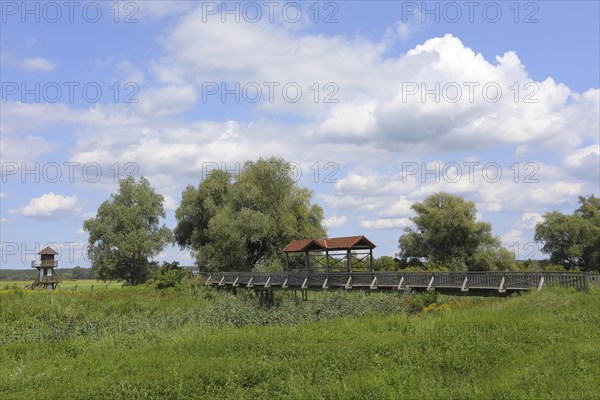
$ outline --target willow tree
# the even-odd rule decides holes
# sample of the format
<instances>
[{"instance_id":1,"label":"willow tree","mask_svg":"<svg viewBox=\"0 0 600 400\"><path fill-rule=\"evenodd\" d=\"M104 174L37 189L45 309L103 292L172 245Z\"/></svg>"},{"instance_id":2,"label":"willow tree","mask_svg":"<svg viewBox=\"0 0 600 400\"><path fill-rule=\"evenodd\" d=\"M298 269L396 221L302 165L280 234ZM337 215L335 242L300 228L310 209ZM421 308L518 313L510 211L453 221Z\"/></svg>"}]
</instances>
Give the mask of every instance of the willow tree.
<instances>
[{"instance_id":1,"label":"willow tree","mask_svg":"<svg viewBox=\"0 0 600 400\"><path fill-rule=\"evenodd\" d=\"M543 244L542 251L550 255L550 261L563 266L568 269L578 268L590 271L600 271L600 198L592 195L588 197L579 196L580 207L574 211L570 216L557 211L553 211L545 214L543 222L537 224L535 230L535 240Z\"/></svg>"},{"instance_id":2,"label":"willow tree","mask_svg":"<svg viewBox=\"0 0 600 400\"><path fill-rule=\"evenodd\" d=\"M172 239L172 233L165 225L160 225L160 219L165 217L165 212L163 206L164 197L155 192L147 180L143 177L136 181L135 177L129 177L120 181L118 192L102 203L98 209L95 217L85 221L82 228L89 233L87 254L92 264L92 268L102 280L123 280L130 284L135 285L145 282L150 272L150 264L149 259L157 255Z\"/></svg>"},{"instance_id":3,"label":"willow tree","mask_svg":"<svg viewBox=\"0 0 600 400\"><path fill-rule=\"evenodd\" d=\"M412 259L425 260L438 267L453 270L505 270L514 268L514 257L508 250L501 248L499 239L491 235L491 224L475 220L477 211L474 203L465 200L461 197L442 192L430 195L424 201L415 203L410 207L417 214L411 219L416 226L406 229L404 234L399 238L400 257L404 262Z\"/></svg>"},{"instance_id":4,"label":"willow tree","mask_svg":"<svg viewBox=\"0 0 600 400\"><path fill-rule=\"evenodd\" d=\"M311 203L312 192L306 188L300 187L294 182L291 165L283 159L272 158L246 162L236 178L224 171L214 170L196 187L189 186L183 191L181 203L176 211L177 226L174 230L175 240L181 248L190 250L195 257L198 265L206 269L233 270L249 270L259 265L273 264L280 265L282 255L280 250L292 240L303 238L321 238L327 234L323 226L323 211L318 205Z\"/></svg>"}]
</instances>

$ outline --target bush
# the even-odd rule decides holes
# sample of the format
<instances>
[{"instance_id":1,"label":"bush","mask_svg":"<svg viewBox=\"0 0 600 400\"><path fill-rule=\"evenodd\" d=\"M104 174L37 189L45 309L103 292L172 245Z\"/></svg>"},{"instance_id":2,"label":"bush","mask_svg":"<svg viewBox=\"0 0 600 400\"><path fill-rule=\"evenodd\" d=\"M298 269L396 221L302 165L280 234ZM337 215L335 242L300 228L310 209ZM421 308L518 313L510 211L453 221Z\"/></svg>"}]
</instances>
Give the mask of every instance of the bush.
<instances>
[{"instance_id":1,"label":"bush","mask_svg":"<svg viewBox=\"0 0 600 400\"><path fill-rule=\"evenodd\" d=\"M163 262L163 264L157 272L156 271L155 277L152 283L157 289L179 288L183 279L187 276L187 272L183 268L179 267L179 263L177 262L167 263L169 262Z\"/></svg>"}]
</instances>

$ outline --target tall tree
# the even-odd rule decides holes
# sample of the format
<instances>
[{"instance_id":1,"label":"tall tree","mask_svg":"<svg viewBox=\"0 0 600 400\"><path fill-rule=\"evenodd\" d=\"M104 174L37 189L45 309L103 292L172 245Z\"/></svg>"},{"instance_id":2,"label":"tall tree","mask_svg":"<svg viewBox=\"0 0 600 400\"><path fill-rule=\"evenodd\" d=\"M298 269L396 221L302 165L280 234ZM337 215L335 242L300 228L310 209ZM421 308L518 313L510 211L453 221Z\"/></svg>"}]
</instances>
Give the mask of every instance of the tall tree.
<instances>
[{"instance_id":1,"label":"tall tree","mask_svg":"<svg viewBox=\"0 0 600 400\"><path fill-rule=\"evenodd\" d=\"M317 238L324 237L326 233L322 224L323 212L319 206L311 203L312 192L305 188L298 187L292 177L291 165L282 159L272 158L246 162L236 180L226 172L214 170L196 188L189 186L184 190L180 205L176 212L177 225L174 231L176 241L181 248L190 249L195 256L198 265L209 269L232 270L249 270L260 264L272 262L281 258L281 249L291 240L303 238Z\"/></svg>"},{"instance_id":2,"label":"tall tree","mask_svg":"<svg viewBox=\"0 0 600 400\"><path fill-rule=\"evenodd\" d=\"M506 263L507 254L501 249L499 239L491 235L491 224L476 221L476 208L474 203L444 192L430 195L422 202L414 203L410 208L417 213L411 220L415 223L415 228L406 228L404 234L399 238L400 256L401 260L406 261L413 259L424 259L441 267L456 270L476 269L485 270L511 268L510 263Z\"/></svg>"},{"instance_id":3,"label":"tall tree","mask_svg":"<svg viewBox=\"0 0 600 400\"><path fill-rule=\"evenodd\" d=\"M101 279L123 280L132 285L143 283L148 277L150 272L149 258L156 256L172 239L171 231L164 225L160 226L160 219L165 217L165 212L163 206L163 196L156 193L144 176L137 181L134 177L129 177L120 181L118 192L102 203L98 209L96 217L86 220L83 225L84 230L89 232L89 245L87 250L88 256L92 263L92 268Z\"/></svg>"},{"instance_id":4,"label":"tall tree","mask_svg":"<svg viewBox=\"0 0 600 400\"><path fill-rule=\"evenodd\" d=\"M535 240L543 244L542 251L550 255L550 262L562 265L567 269L580 268L584 270L593 270L600 271L600 199L592 195L587 198L582 196L579 197L580 207L570 216L557 211L546 213L543 222L537 224L535 230Z\"/></svg>"}]
</instances>

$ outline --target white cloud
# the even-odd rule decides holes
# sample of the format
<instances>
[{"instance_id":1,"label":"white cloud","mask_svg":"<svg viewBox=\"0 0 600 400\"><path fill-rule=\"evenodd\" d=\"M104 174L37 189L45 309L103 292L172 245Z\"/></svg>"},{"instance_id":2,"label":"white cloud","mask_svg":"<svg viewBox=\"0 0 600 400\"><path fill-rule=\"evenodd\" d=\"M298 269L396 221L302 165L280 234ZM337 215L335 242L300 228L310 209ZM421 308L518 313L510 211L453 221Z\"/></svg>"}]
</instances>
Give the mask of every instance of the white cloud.
<instances>
[{"instance_id":1,"label":"white cloud","mask_svg":"<svg viewBox=\"0 0 600 400\"><path fill-rule=\"evenodd\" d=\"M359 136L365 136L373 132L376 126L376 120L373 114L376 107L376 103L372 101L362 104L346 104L334 107L329 118L328 118L319 126L318 131L320 135L331 135L344 136L348 135Z\"/></svg>"},{"instance_id":2,"label":"white cloud","mask_svg":"<svg viewBox=\"0 0 600 400\"><path fill-rule=\"evenodd\" d=\"M377 198L370 197L354 196L345 196L335 195L317 194L317 200L322 201L327 204L334 208L357 210L376 210L379 206Z\"/></svg>"},{"instance_id":3,"label":"white cloud","mask_svg":"<svg viewBox=\"0 0 600 400\"><path fill-rule=\"evenodd\" d=\"M383 209L380 213L380 215L385 216L395 216L408 215L412 213L411 207L413 202L404 197L403 195L400 199L392 204L387 208Z\"/></svg>"},{"instance_id":4,"label":"white cloud","mask_svg":"<svg viewBox=\"0 0 600 400\"><path fill-rule=\"evenodd\" d=\"M21 66L22 68L30 71L43 72L51 72L56 68L56 64L49 60L41 57L37 57L33 58L27 58L22 61Z\"/></svg>"},{"instance_id":5,"label":"white cloud","mask_svg":"<svg viewBox=\"0 0 600 400\"><path fill-rule=\"evenodd\" d=\"M451 149L478 149L504 143L519 145L533 141L545 146L557 144L573 148L599 130L598 119L585 117L598 114L600 91L592 89L582 94L572 92L568 87L549 78L543 81L533 81L515 52L509 51L490 62L451 35L430 39L401 55L386 57L386 40L374 41L359 37L352 37L300 34L285 25L208 22L197 25L201 10L188 14L177 27L161 40L167 55L155 63L155 70L159 78L168 83L201 85L205 81L277 82L282 85L288 82L298 82L306 88L316 82L333 82L340 88L336 103L313 102L312 96L305 96L299 103L291 104L280 97L272 103L262 102L257 106L294 114L317 115L323 118L317 128L306 133L312 138L324 142L363 142L369 133L369 143L390 150L399 150L408 143L420 153ZM422 98L423 89L437 88L440 100L430 95ZM500 89L498 102L492 101L489 86ZM408 85L416 85L418 92L407 97ZM453 92L447 88L460 90L460 99L455 102ZM218 42L220 46L204 46L208 42ZM515 93L515 82L521 89Z\"/></svg>"},{"instance_id":6,"label":"white cloud","mask_svg":"<svg viewBox=\"0 0 600 400\"><path fill-rule=\"evenodd\" d=\"M119 62L116 66L117 71L125 76L121 80L124 84L131 83L135 84L139 86L143 83L145 78L144 73L141 69L129 61L128 60L124 60ZM103 63L100 59L99 63ZM98 60L96 64L98 65Z\"/></svg>"},{"instance_id":7,"label":"white cloud","mask_svg":"<svg viewBox=\"0 0 600 400\"><path fill-rule=\"evenodd\" d=\"M399 21L392 25L393 26L388 26L385 31L384 38L386 42L393 43L397 40L403 40L408 39L415 30L417 30L420 25L417 23L412 23ZM411 21L415 21L416 19L411 19Z\"/></svg>"},{"instance_id":8,"label":"white cloud","mask_svg":"<svg viewBox=\"0 0 600 400\"><path fill-rule=\"evenodd\" d=\"M77 210L77 196L66 196L50 192L38 198L34 198L25 206L17 210L10 210L10 214L20 214L24 216L38 218L56 218Z\"/></svg>"},{"instance_id":9,"label":"white cloud","mask_svg":"<svg viewBox=\"0 0 600 400\"><path fill-rule=\"evenodd\" d=\"M360 223L361 226L367 229L391 229L402 228L410 226L413 222L408 218L395 218L391 219L384 219L366 220L362 220Z\"/></svg>"},{"instance_id":10,"label":"white cloud","mask_svg":"<svg viewBox=\"0 0 600 400\"><path fill-rule=\"evenodd\" d=\"M523 234L523 231L519 229L512 229L500 237L503 246L510 248L515 248L515 246L521 246L528 241Z\"/></svg>"},{"instance_id":11,"label":"white cloud","mask_svg":"<svg viewBox=\"0 0 600 400\"><path fill-rule=\"evenodd\" d=\"M541 214L534 212L527 212L522 215L521 220L521 224L520 226L524 229L531 229L535 228L536 224L542 222L543 222L543 217Z\"/></svg>"},{"instance_id":12,"label":"white cloud","mask_svg":"<svg viewBox=\"0 0 600 400\"><path fill-rule=\"evenodd\" d=\"M572 173L589 179L596 182L600 181L600 144L594 144L588 146L570 151L564 160L564 164Z\"/></svg>"},{"instance_id":13,"label":"white cloud","mask_svg":"<svg viewBox=\"0 0 600 400\"><path fill-rule=\"evenodd\" d=\"M197 96L194 90L191 86L181 86L169 85L156 89L150 89L139 94L139 110L144 114L155 117L161 117L179 114L187 110L193 106L197 100Z\"/></svg>"},{"instance_id":14,"label":"white cloud","mask_svg":"<svg viewBox=\"0 0 600 400\"><path fill-rule=\"evenodd\" d=\"M347 216L343 216L337 217L339 216L332 216L324 220L324 225L328 228L335 228L340 227L346 224L348 220Z\"/></svg>"}]
</instances>

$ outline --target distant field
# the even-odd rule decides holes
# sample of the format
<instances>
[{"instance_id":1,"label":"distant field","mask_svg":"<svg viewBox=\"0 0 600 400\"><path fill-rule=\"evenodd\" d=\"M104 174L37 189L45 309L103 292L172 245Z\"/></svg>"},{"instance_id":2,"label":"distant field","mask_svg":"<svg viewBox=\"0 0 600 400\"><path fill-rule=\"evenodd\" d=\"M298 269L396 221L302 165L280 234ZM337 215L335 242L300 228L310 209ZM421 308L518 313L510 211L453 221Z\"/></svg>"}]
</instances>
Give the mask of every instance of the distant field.
<instances>
[{"instance_id":1,"label":"distant field","mask_svg":"<svg viewBox=\"0 0 600 400\"><path fill-rule=\"evenodd\" d=\"M71 290L75 289L80 290L90 290L95 289L118 288L122 287L122 283L118 282L106 282L94 280L65 280L59 284L58 290ZM34 280L27 280L5 281L0 280L0 290L4 290L16 288L23 288L27 285L31 284Z\"/></svg>"}]
</instances>

